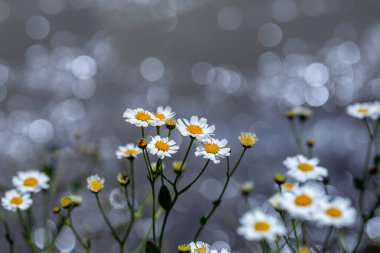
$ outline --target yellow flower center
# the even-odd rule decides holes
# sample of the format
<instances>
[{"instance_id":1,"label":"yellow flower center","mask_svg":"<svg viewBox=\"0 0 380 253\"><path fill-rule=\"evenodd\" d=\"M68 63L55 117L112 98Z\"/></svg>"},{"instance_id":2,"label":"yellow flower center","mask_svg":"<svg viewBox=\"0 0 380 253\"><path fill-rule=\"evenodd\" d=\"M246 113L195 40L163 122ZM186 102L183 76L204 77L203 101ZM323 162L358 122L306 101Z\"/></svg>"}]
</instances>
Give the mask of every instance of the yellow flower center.
<instances>
[{"instance_id":1,"label":"yellow flower center","mask_svg":"<svg viewBox=\"0 0 380 253\"><path fill-rule=\"evenodd\" d=\"M286 183L282 186L287 190L292 190L294 188L294 184L292 183L286 182L288 183Z\"/></svg>"},{"instance_id":2,"label":"yellow flower center","mask_svg":"<svg viewBox=\"0 0 380 253\"><path fill-rule=\"evenodd\" d=\"M161 140L160 140L156 142L155 145L156 148L161 151L167 151L169 150L169 146L165 141Z\"/></svg>"},{"instance_id":3,"label":"yellow flower center","mask_svg":"<svg viewBox=\"0 0 380 253\"><path fill-rule=\"evenodd\" d=\"M203 132L202 128L200 126L196 125L188 125L187 127L187 131L191 133L192 134L202 134Z\"/></svg>"},{"instance_id":4,"label":"yellow flower center","mask_svg":"<svg viewBox=\"0 0 380 253\"><path fill-rule=\"evenodd\" d=\"M165 120L165 115L161 113L155 113L154 116L159 119L161 120Z\"/></svg>"},{"instance_id":5,"label":"yellow flower center","mask_svg":"<svg viewBox=\"0 0 380 253\"><path fill-rule=\"evenodd\" d=\"M206 252L206 248L202 247L203 248L195 248L194 251L196 253L205 253Z\"/></svg>"},{"instance_id":6,"label":"yellow flower center","mask_svg":"<svg viewBox=\"0 0 380 253\"><path fill-rule=\"evenodd\" d=\"M11 198L10 203L14 205L21 205L23 202L23 198L20 196L15 196Z\"/></svg>"},{"instance_id":7,"label":"yellow flower center","mask_svg":"<svg viewBox=\"0 0 380 253\"><path fill-rule=\"evenodd\" d=\"M270 224L267 222L263 221L259 221L254 224L254 228L256 231L263 232L268 231L270 228Z\"/></svg>"},{"instance_id":8,"label":"yellow flower center","mask_svg":"<svg viewBox=\"0 0 380 253\"><path fill-rule=\"evenodd\" d=\"M327 215L328 215L334 218L338 218L342 216L342 212L339 208L335 207L331 207L329 208L325 211Z\"/></svg>"},{"instance_id":9,"label":"yellow flower center","mask_svg":"<svg viewBox=\"0 0 380 253\"><path fill-rule=\"evenodd\" d=\"M72 199L69 197L65 197L61 198L61 203L62 207L66 208L67 207L71 205L72 203Z\"/></svg>"},{"instance_id":10,"label":"yellow flower center","mask_svg":"<svg viewBox=\"0 0 380 253\"><path fill-rule=\"evenodd\" d=\"M241 137L240 141L243 145L248 146L252 146L254 145L256 141L255 139L248 135L245 135Z\"/></svg>"},{"instance_id":11,"label":"yellow flower center","mask_svg":"<svg viewBox=\"0 0 380 253\"><path fill-rule=\"evenodd\" d=\"M302 195L298 195L295 199L294 202L296 205L304 207L307 206L311 205L313 203L313 199L309 196L305 194L300 194Z\"/></svg>"},{"instance_id":12,"label":"yellow flower center","mask_svg":"<svg viewBox=\"0 0 380 253\"><path fill-rule=\"evenodd\" d=\"M34 187L38 185L38 180L36 178L32 177L25 179L23 183L24 183L24 186L30 187Z\"/></svg>"},{"instance_id":13,"label":"yellow flower center","mask_svg":"<svg viewBox=\"0 0 380 253\"><path fill-rule=\"evenodd\" d=\"M135 116L136 119L142 121L146 121L151 120L151 117L148 113L144 112L140 112L142 111L138 112L137 113Z\"/></svg>"},{"instance_id":14,"label":"yellow flower center","mask_svg":"<svg viewBox=\"0 0 380 253\"><path fill-rule=\"evenodd\" d=\"M89 184L91 190L95 192L96 192L100 191L103 187L103 183L101 181L97 180L92 180L94 181L90 182L90 186Z\"/></svg>"},{"instance_id":15,"label":"yellow flower center","mask_svg":"<svg viewBox=\"0 0 380 253\"><path fill-rule=\"evenodd\" d=\"M369 112L369 109L364 107L360 107L362 108L358 108L357 111L359 113L363 113L364 114Z\"/></svg>"},{"instance_id":16,"label":"yellow flower center","mask_svg":"<svg viewBox=\"0 0 380 253\"><path fill-rule=\"evenodd\" d=\"M207 153L216 154L219 150L219 146L217 144L213 143L209 143L207 144L206 145L205 143L204 148Z\"/></svg>"},{"instance_id":17,"label":"yellow flower center","mask_svg":"<svg viewBox=\"0 0 380 253\"><path fill-rule=\"evenodd\" d=\"M124 153L125 156L130 156L137 155L138 151L134 149L127 149L129 150L125 150Z\"/></svg>"},{"instance_id":18,"label":"yellow flower center","mask_svg":"<svg viewBox=\"0 0 380 253\"><path fill-rule=\"evenodd\" d=\"M298 169L304 172L308 172L313 170L314 168L315 167L311 165L306 163L301 163L297 165Z\"/></svg>"}]
</instances>

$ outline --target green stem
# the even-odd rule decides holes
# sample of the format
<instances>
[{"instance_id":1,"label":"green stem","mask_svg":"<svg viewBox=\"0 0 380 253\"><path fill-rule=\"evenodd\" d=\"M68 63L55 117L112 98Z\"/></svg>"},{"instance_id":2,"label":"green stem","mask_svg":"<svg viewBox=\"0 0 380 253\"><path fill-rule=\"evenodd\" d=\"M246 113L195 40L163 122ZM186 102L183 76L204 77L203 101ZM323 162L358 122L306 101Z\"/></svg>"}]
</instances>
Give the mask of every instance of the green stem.
<instances>
[{"instance_id":1,"label":"green stem","mask_svg":"<svg viewBox=\"0 0 380 253\"><path fill-rule=\"evenodd\" d=\"M347 253L345 246L345 243L343 233L341 229L338 229L337 232L338 238L340 249L341 252L343 253Z\"/></svg>"},{"instance_id":2,"label":"green stem","mask_svg":"<svg viewBox=\"0 0 380 253\"><path fill-rule=\"evenodd\" d=\"M141 130L142 138L145 138L145 134L144 127L141 127Z\"/></svg>"},{"instance_id":3,"label":"green stem","mask_svg":"<svg viewBox=\"0 0 380 253\"><path fill-rule=\"evenodd\" d=\"M160 135L160 126L156 126L156 129L157 135Z\"/></svg>"},{"instance_id":4,"label":"green stem","mask_svg":"<svg viewBox=\"0 0 380 253\"><path fill-rule=\"evenodd\" d=\"M102 215L107 225L111 231L112 233L112 235L116 241L120 243L121 241L121 240L118 235L116 231L113 227L105 213L105 212L100 202L98 193L95 193L95 197L96 197L97 204Z\"/></svg>"},{"instance_id":5,"label":"green stem","mask_svg":"<svg viewBox=\"0 0 380 253\"><path fill-rule=\"evenodd\" d=\"M4 215L0 214L0 218L3 222L4 227L5 231L5 232L4 236L9 246L9 252L12 253L14 252L14 240L11 234L9 226L7 220L2 216Z\"/></svg>"},{"instance_id":6,"label":"green stem","mask_svg":"<svg viewBox=\"0 0 380 253\"><path fill-rule=\"evenodd\" d=\"M81 245L86 251L86 252L90 252L90 245L83 242L82 238L80 237L78 232L76 230L73 225L71 213L72 210L70 209L68 209L68 214L69 224L66 224L72 231L77 239L78 241Z\"/></svg>"},{"instance_id":7,"label":"green stem","mask_svg":"<svg viewBox=\"0 0 380 253\"><path fill-rule=\"evenodd\" d=\"M300 247L300 244L298 236L296 227L296 223L294 219L291 220L292 225L292 229L294 234L296 245L297 251Z\"/></svg>"},{"instance_id":8,"label":"green stem","mask_svg":"<svg viewBox=\"0 0 380 253\"><path fill-rule=\"evenodd\" d=\"M130 164L131 176L131 180L132 196L132 208L134 211L135 199L135 186L134 169L134 165L133 161L135 160L131 159L130 160Z\"/></svg>"},{"instance_id":9,"label":"green stem","mask_svg":"<svg viewBox=\"0 0 380 253\"><path fill-rule=\"evenodd\" d=\"M27 224L22 216L22 215L19 209L17 209L17 212L19 220L23 229L23 236L25 240L29 246L31 250L33 253L37 253L38 252L32 240L31 235L31 231L29 229Z\"/></svg>"}]
</instances>

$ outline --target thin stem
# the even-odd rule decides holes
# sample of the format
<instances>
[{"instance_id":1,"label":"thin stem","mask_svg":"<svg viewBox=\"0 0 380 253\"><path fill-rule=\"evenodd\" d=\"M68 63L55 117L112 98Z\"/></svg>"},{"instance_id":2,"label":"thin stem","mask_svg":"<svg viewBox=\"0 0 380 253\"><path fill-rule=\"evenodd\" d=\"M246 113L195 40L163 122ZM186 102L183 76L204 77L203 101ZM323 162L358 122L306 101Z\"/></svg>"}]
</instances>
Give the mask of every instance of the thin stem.
<instances>
[{"instance_id":1,"label":"thin stem","mask_svg":"<svg viewBox=\"0 0 380 253\"><path fill-rule=\"evenodd\" d=\"M304 221L302 221L301 224L302 240L302 244L305 245L306 245L306 236L307 238L306 233L306 222Z\"/></svg>"},{"instance_id":2,"label":"thin stem","mask_svg":"<svg viewBox=\"0 0 380 253\"><path fill-rule=\"evenodd\" d=\"M132 208L134 211L135 199L135 185L134 168L134 162L133 164L134 160L132 159L128 160L130 161L131 179L131 183L132 193Z\"/></svg>"},{"instance_id":3,"label":"thin stem","mask_svg":"<svg viewBox=\"0 0 380 253\"><path fill-rule=\"evenodd\" d=\"M205 216L204 215L201 224L198 229L194 237L193 241L196 241L199 236L203 230L208 221L212 216L215 211L220 204L228 185L231 178L234 173L238 167L247 149L248 148L244 148L238 160L232 170L231 172L230 169L229 157L228 156L226 160L227 162L227 178L222 190L222 191L217 199L213 202L213 206L209 213Z\"/></svg>"},{"instance_id":4,"label":"thin stem","mask_svg":"<svg viewBox=\"0 0 380 253\"><path fill-rule=\"evenodd\" d=\"M293 218L291 221L292 225L292 229L294 234L296 245L297 251L300 247L300 245L298 236L296 226L295 220Z\"/></svg>"},{"instance_id":5,"label":"thin stem","mask_svg":"<svg viewBox=\"0 0 380 253\"><path fill-rule=\"evenodd\" d=\"M322 248L322 252L325 252L327 250L331 235L332 235L333 230L333 226L330 226L328 229L326 236L324 240L324 242Z\"/></svg>"},{"instance_id":6,"label":"thin stem","mask_svg":"<svg viewBox=\"0 0 380 253\"><path fill-rule=\"evenodd\" d=\"M210 161L209 158L199 174L198 175L195 179L188 184L188 185L178 192L178 195L180 195L187 191L190 187L191 188L194 183L202 176L206 169Z\"/></svg>"},{"instance_id":7,"label":"thin stem","mask_svg":"<svg viewBox=\"0 0 380 253\"><path fill-rule=\"evenodd\" d=\"M301 153L301 154L305 155L305 154L302 141L302 133L299 133L298 131L294 120L291 120L290 122L291 124L291 128L298 148ZM301 124L303 124L302 122Z\"/></svg>"},{"instance_id":8,"label":"thin stem","mask_svg":"<svg viewBox=\"0 0 380 253\"><path fill-rule=\"evenodd\" d=\"M9 252L12 253L14 252L14 240L11 234L10 229L8 223L4 217L0 213L0 217L3 222L4 227L5 231L5 235L4 236L9 246Z\"/></svg>"},{"instance_id":9,"label":"thin stem","mask_svg":"<svg viewBox=\"0 0 380 253\"><path fill-rule=\"evenodd\" d=\"M142 138L145 138L145 134L144 127L141 127L141 130Z\"/></svg>"},{"instance_id":10,"label":"thin stem","mask_svg":"<svg viewBox=\"0 0 380 253\"><path fill-rule=\"evenodd\" d=\"M340 249L340 250L342 253L346 253L347 252L345 246L345 242L342 230L340 229L338 229L337 232L338 238Z\"/></svg>"},{"instance_id":11,"label":"thin stem","mask_svg":"<svg viewBox=\"0 0 380 253\"><path fill-rule=\"evenodd\" d=\"M113 227L105 213L105 212L100 202L98 193L95 193L95 197L96 197L97 204L102 215L107 225L111 231L113 236L116 241L120 243L121 241L116 231Z\"/></svg>"},{"instance_id":12,"label":"thin stem","mask_svg":"<svg viewBox=\"0 0 380 253\"><path fill-rule=\"evenodd\" d=\"M156 126L156 129L157 135L160 135L160 126Z\"/></svg>"},{"instance_id":13,"label":"thin stem","mask_svg":"<svg viewBox=\"0 0 380 253\"><path fill-rule=\"evenodd\" d=\"M25 240L29 246L31 250L33 253L37 253L37 250L32 240L31 235L31 231L29 229L27 224L22 216L21 212L18 208L17 211L17 212L19 220L23 229L23 236Z\"/></svg>"},{"instance_id":14,"label":"thin stem","mask_svg":"<svg viewBox=\"0 0 380 253\"><path fill-rule=\"evenodd\" d=\"M66 224L72 231L77 239L78 241L81 245L86 251L86 252L90 252L90 245L83 242L82 238L80 237L78 232L76 230L73 225L71 213L72 210L70 209L68 209L68 214L69 224Z\"/></svg>"}]
</instances>

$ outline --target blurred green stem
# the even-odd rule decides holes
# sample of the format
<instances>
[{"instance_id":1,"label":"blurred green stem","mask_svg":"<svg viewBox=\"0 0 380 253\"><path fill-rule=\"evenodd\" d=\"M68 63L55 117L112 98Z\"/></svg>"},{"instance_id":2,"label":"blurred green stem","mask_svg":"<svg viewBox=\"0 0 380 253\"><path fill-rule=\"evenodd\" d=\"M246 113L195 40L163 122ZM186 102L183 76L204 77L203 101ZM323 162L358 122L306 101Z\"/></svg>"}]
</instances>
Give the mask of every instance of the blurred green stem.
<instances>
[{"instance_id":1,"label":"blurred green stem","mask_svg":"<svg viewBox=\"0 0 380 253\"><path fill-rule=\"evenodd\" d=\"M72 218L71 214L72 210L70 207L68 210L68 218L69 222L65 224L71 229L78 241L84 249L85 249L86 253L89 253L90 251L90 246L91 248L89 241L86 243L84 243L82 239L79 235L79 234L76 230L73 225Z\"/></svg>"},{"instance_id":2,"label":"blurred green stem","mask_svg":"<svg viewBox=\"0 0 380 253\"><path fill-rule=\"evenodd\" d=\"M3 215L4 214L0 213L0 219L2 220L4 227L5 231L5 235L4 236L9 246L9 252L12 253L14 252L14 240L11 234L9 226L7 221Z\"/></svg>"},{"instance_id":3,"label":"blurred green stem","mask_svg":"<svg viewBox=\"0 0 380 253\"><path fill-rule=\"evenodd\" d=\"M21 225L23 229L23 236L25 240L29 246L31 250L33 253L37 253L38 252L33 242L31 235L31 228L28 228L28 226L23 217L20 210L18 208L17 210L17 214Z\"/></svg>"},{"instance_id":4,"label":"blurred green stem","mask_svg":"<svg viewBox=\"0 0 380 253\"><path fill-rule=\"evenodd\" d=\"M297 250L299 250L300 246L300 244L297 232L296 226L296 222L293 218L291 221L292 225L292 229L294 234L296 245Z\"/></svg>"}]
</instances>

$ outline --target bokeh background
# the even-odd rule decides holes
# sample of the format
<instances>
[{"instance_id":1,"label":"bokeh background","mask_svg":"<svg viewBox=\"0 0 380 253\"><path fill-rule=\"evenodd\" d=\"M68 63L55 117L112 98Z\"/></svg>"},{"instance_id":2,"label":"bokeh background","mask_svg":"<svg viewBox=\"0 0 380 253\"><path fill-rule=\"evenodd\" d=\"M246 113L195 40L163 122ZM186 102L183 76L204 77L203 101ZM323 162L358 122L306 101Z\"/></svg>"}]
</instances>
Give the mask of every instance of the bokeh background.
<instances>
[{"instance_id":1,"label":"bokeh background","mask_svg":"<svg viewBox=\"0 0 380 253\"><path fill-rule=\"evenodd\" d=\"M286 156L296 155L297 151L284 111L293 106L311 106L314 116L307 121L305 137L316 138L315 154L329 170L331 178L330 192L356 199L351 180L362 168L367 140L366 130L361 124L345 114L345 107L352 102L380 99L379 65L380 61L380 1L364 0L146 0L0 0L0 128L1 190L11 188L11 178L18 170L37 169L44 163L53 166L58 182L50 205L56 204L60 197L71 192L73 181L95 172L107 178L106 187L102 196L107 209L115 224L127 217L125 205L118 193L115 175L127 165L116 160L115 151L118 145L137 141L139 129L123 121L122 114L126 108L142 107L153 111L158 105L170 105L180 117L203 116L216 126L216 136L230 140L235 160L240 148L237 139L239 132L248 130L256 132L260 141L247 155L228 189L225 200L203 234L202 239L220 246L228 243L235 253L250 252L256 245L248 245L235 233L240 215L244 212L245 206L239 192L239 185L248 179L256 184L249 205L270 210L266 200L275 191L272 179L274 173L286 171L282 163ZM224 166L211 166L205 176L178 204L169 223L166 246L168 252L173 252L177 244L190 241L196 230L199 217L208 210L221 189L225 173ZM96 239L94 252L116 252L116 248L90 194L83 187L79 192L85 199L83 206L75 212L75 223L83 235L90 233ZM127 249L133 250L151 222L147 217L138 222ZM140 202L148 188L142 161L138 159L138 193ZM194 178L204 160L191 155L184 181ZM73 249L75 242L69 231L65 231L57 243L57 249ZM366 228L369 236L375 241L380 239L380 218L374 218ZM173 139L185 146L188 141L175 132ZM37 226L35 236L36 243L42 243L42 233ZM23 252L23 244L17 243L17 252ZM38 217L42 207L37 206L34 214ZM183 158L184 146L176 158ZM169 159L166 172L171 175ZM5 245L4 237L0 237L0 245ZM79 245L72 252L82 252ZM375 197L369 194L369 202ZM10 214L8 219L16 221Z\"/></svg>"}]
</instances>

